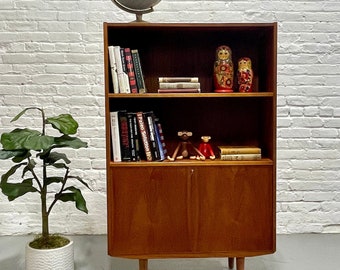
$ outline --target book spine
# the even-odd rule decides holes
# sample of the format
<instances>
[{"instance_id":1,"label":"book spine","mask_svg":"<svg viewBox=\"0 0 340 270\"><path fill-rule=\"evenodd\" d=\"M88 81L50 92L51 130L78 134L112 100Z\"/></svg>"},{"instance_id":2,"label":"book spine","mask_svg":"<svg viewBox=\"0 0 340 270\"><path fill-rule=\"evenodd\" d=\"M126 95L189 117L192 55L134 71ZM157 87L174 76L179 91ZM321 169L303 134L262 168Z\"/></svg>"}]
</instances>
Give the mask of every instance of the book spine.
<instances>
[{"instance_id":1,"label":"book spine","mask_svg":"<svg viewBox=\"0 0 340 270\"><path fill-rule=\"evenodd\" d=\"M141 140L138 126L138 122L137 118L136 113L131 113L132 115L133 125L133 129L134 133L133 135L135 143L136 153L136 157L138 162L141 158L141 147L140 140Z\"/></svg>"},{"instance_id":2,"label":"book spine","mask_svg":"<svg viewBox=\"0 0 340 270\"><path fill-rule=\"evenodd\" d=\"M116 59L117 67L117 72L119 88L119 92L122 93L129 93L130 91L129 86L126 85L126 80L128 80L127 76L128 75L123 72L123 67L121 54L121 50L120 46L116 45L118 46L114 46L114 55Z\"/></svg>"},{"instance_id":3,"label":"book spine","mask_svg":"<svg viewBox=\"0 0 340 270\"><path fill-rule=\"evenodd\" d=\"M111 135L112 147L113 161L115 162L119 162L121 161L121 157L120 138L119 126L118 117L118 112L116 111L112 112L110 112L111 128Z\"/></svg>"},{"instance_id":4,"label":"book spine","mask_svg":"<svg viewBox=\"0 0 340 270\"><path fill-rule=\"evenodd\" d=\"M184 88L182 89L158 89L158 93L199 93L201 92L200 89L190 88Z\"/></svg>"},{"instance_id":5,"label":"book spine","mask_svg":"<svg viewBox=\"0 0 340 270\"><path fill-rule=\"evenodd\" d=\"M158 81L161 83L166 82L197 82L195 83L199 82L199 78L197 77L159 77Z\"/></svg>"},{"instance_id":6,"label":"book spine","mask_svg":"<svg viewBox=\"0 0 340 270\"><path fill-rule=\"evenodd\" d=\"M153 160L159 161L161 158L159 146L157 140L155 128L154 117L152 112L146 112L145 115L147 121L149 134L150 139L150 143L153 156Z\"/></svg>"},{"instance_id":7,"label":"book spine","mask_svg":"<svg viewBox=\"0 0 340 270\"><path fill-rule=\"evenodd\" d=\"M137 115L138 125L141 136L143 146L147 161L152 161L153 159L150 146L149 137L147 129L146 121L145 123L144 119L143 112L137 112L136 115Z\"/></svg>"},{"instance_id":8,"label":"book spine","mask_svg":"<svg viewBox=\"0 0 340 270\"><path fill-rule=\"evenodd\" d=\"M130 150L129 130L128 122L127 113L122 111L119 111L118 114L119 123L120 137L121 157L122 161L131 161Z\"/></svg>"},{"instance_id":9,"label":"book spine","mask_svg":"<svg viewBox=\"0 0 340 270\"><path fill-rule=\"evenodd\" d=\"M109 56L110 63L111 69L112 80L113 88L113 92L115 93L119 93L119 86L118 81L117 66L116 59L114 53L114 47L112 46L108 46Z\"/></svg>"},{"instance_id":10,"label":"book spine","mask_svg":"<svg viewBox=\"0 0 340 270\"><path fill-rule=\"evenodd\" d=\"M140 60L139 53L137 49L136 49L131 50L131 51L133 63L135 69L135 73L137 85L138 91L140 93L146 93L147 91L145 85L144 77L143 75L142 68Z\"/></svg>"},{"instance_id":11,"label":"book spine","mask_svg":"<svg viewBox=\"0 0 340 270\"><path fill-rule=\"evenodd\" d=\"M136 140L135 142L135 128L133 118L134 117L133 113L127 113L128 125L129 129L129 133L130 153L131 161L137 161Z\"/></svg>"},{"instance_id":12,"label":"book spine","mask_svg":"<svg viewBox=\"0 0 340 270\"><path fill-rule=\"evenodd\" d=\"M189 88L200 89L200 83L190 82L184 82L166 83L161 83L163 82L159 83L159 88L162 89L180 89L185 88L185 89Z\"/></svg>"},{"instance_id":13,"label":"book spine","mask_svg":"<svg viewBox=\"0 0 340 270\"><path fill-rule=\"evenodd\" d=\"M135 75L133 62L132 60L132 56L130 48L125 48L124 51L126 66L127 74L129 78L129 82L130 88L131 93L138 93L138 89L137 87Z\"/></svg>"},{"instance_id":14,"label":"book spine","mask_svg":"<svg viewBox=\"0 0 340 270\"><path fill-rule=\"evenodd\" d=\"M161 136L158 125L159 120L154 115L153 121L155 133L156 140L157 142L157 146L160 156L160 160L164 160L165 159L165 155L162 141Z\"/></svg>"},{"instance_id":15,"label":"book spine","mask_svg":"<svg viewBox=\"0 0 340 270\"><path fill-rule=\"evenodd\" d=\"M167 154L167 150L164 136L162 126L158 118L155 118L155 121L158 128L160 139L163 150L164 156L168 155Z\"/></svg>"},{"instance_id":16,"label":"book spine","mask_svg":"<svg viewBox=\"0 0 340 270\"><path fill-rule=\"evenodd\" d=\"M256 147L223 147L219 146L218 148L220 152L220 154L261 154L261 149Z\"/></svg>"},{"instance_id":17,"label":"book spine","mask_svg":"<svg viewBox=\"0 0 340 270\"><path fill-rule=\"evenodd\" d=\"M220 159L223 160L253 160L257 160L261 159L261 154L222 154L221 156L220 154Z\"/></svg>"}]
</instances>

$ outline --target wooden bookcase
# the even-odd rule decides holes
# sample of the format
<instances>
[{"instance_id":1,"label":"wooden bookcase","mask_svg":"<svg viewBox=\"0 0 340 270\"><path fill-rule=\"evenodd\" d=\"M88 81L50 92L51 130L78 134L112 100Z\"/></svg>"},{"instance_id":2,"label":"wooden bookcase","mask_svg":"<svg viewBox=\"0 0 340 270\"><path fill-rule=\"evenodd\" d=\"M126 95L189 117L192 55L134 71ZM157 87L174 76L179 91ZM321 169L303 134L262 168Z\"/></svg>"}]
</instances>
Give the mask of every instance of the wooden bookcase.
<instances>
[{"instance_id":1,"label":"wooden bookcase","mask_svg":"<svg viewBox=\"0 0 340 270\"><path fill-rule=\"evenodd\" d=\"M106 113L108 252L111 256L140 259L140 269L147 269L147 259L158 258L173 258L228 257L231 268L236 257L237 270L244 270L244 257L275 253L276 243L276 125L277 23L222 24L150 23L104 23L104 60ZM177 131L188 130L193 132L192 143L198 147L201 135L210 135L212 145L228 144L260 146L262 150L262 159L256 161L186 160L171 162L112 162L109 112L114 110L143 111L154 111L161 121L169 154L178 144ZM253 93L214 93L212 76L216 47L227 44L232 50L235 75L237 70L237 59L243 56L251 57L255 80ZM139 49L148 94L113 94L108 51L109 44ZM157 94L158 78L164 76L199 76L202 94Z\"/></svg>"}]
</instances>

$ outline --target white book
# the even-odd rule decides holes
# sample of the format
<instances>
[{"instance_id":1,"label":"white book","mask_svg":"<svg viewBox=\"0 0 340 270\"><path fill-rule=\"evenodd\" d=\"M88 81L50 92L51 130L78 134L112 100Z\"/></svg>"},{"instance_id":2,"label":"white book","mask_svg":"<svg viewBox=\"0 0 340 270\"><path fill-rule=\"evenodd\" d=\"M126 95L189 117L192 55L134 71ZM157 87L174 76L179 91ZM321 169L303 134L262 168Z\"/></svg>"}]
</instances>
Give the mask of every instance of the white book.
<instances>
[{"instance_id":1,"label":"white book","mask_svg":"<svg viewBox=\"0 0 340 270\"><path fill-rule=\"evenodd\" d=\"M118 81L120 93L130 93L129 79L127 74L123 71L123 66L121 54L120 50L120 46L116 45L118 46L114 46L114 55L116 60L117 66Z\"/></svg>"},{"instance_id":2,"label":"white book","mask_svg":"<svg viewBox=\"0 0 340 270\"><path fill-rule=\"evenodd\" d=\"M118 93L120 92L119 89L118 79L117 66L116 59L114 55L114 50L113 46L110 46L108 47L109 55L111 70L112 80L114 93Z\"/></svg>"},{"instance_id":3,"label":"white book","mask_svg":"<svg viewBox=\"0 0 340 270\"><path fill-rule=\"evenodd\" d=\"M120 137L119 126L118 111L113 111L115 112L110 112L111 128L111 135L113 160L114 162L118 162L122 161L121 156Z\"/></svg>"}]
</instances>

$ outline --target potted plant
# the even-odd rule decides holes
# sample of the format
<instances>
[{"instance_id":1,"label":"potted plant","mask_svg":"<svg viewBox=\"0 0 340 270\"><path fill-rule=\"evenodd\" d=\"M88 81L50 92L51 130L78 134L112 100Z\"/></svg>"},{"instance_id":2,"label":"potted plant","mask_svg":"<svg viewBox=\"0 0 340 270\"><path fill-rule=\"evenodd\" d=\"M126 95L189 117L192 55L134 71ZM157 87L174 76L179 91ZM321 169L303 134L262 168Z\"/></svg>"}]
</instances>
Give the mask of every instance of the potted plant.
<instances>
[{"instance_id":1,"label":"potted plant","mask_svg":"<svg viewBox=\"0 0 340 270\"><path fill-rule=\"evenodd\" d=\"M64 270L69 269L73 269L73 242L66 238L58 235L51 235L49 229L49 217L53 208L57 202L74 202L77 209L88 214L86 203L81 191L76 184L83 186L90 189L87 183L83 181L80 177L71 175L69 166L70 161L65 153L58 152L57 150L68 148L76 149L87 147L87 143L76 137L70 136L77 132L78 124L70 114L63 114L53 117L46 117L43 109L36 107L30 107L25 109L12 119L12 122L17 120L30 110L38 110L41 115L41 126L38 130L27 128L16 128L10 132L2 133L0 141L4 149L0 149L0 160L11 159L14 164L9 170L2 175L0 185L3 194L8 197L8 201L12 201L28 193L33 192L37 193L40 198L41 210L41 222L42 226L41 235L27 245L26 252L26 269L60 269ZM48 262L49 258L56 258L56 255L51 255L51 250L61 250L63 254L65 246L69 249L71 254L66 258L61 258L61 262L64 266L54 267L60 263ZM40 253L33 258L28 258L28 253L39 250L48 250L46 259ZM47 127L51 127L59 132L56 137L47 134ZM33 265L36 262L42 266ZM49 268L50 264L54 265Z\"/></svg>"}]
</instances>

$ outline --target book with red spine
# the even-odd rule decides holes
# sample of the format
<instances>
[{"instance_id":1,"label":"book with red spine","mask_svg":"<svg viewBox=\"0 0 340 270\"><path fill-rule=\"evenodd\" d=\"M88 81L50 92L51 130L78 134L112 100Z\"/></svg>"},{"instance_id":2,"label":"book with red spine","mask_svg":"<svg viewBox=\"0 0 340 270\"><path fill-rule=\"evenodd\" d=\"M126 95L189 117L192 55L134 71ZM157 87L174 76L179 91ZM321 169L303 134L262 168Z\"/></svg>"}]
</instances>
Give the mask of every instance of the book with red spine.
<instances>
[{"instance_id":1,"label":"book with red spine","mask_svg":"<svg viewBox=\"0 0 340 270\"><path fill-rule=\"evenodd\" d=\"M127 47L128 48L124 48L124 52L126 68L127 74L129 78L129 82L130 88L131 93L138 93L138 91L136 79L135 75L134 66L132 58L131 49Z\"/></svg>"}]
</instances>

